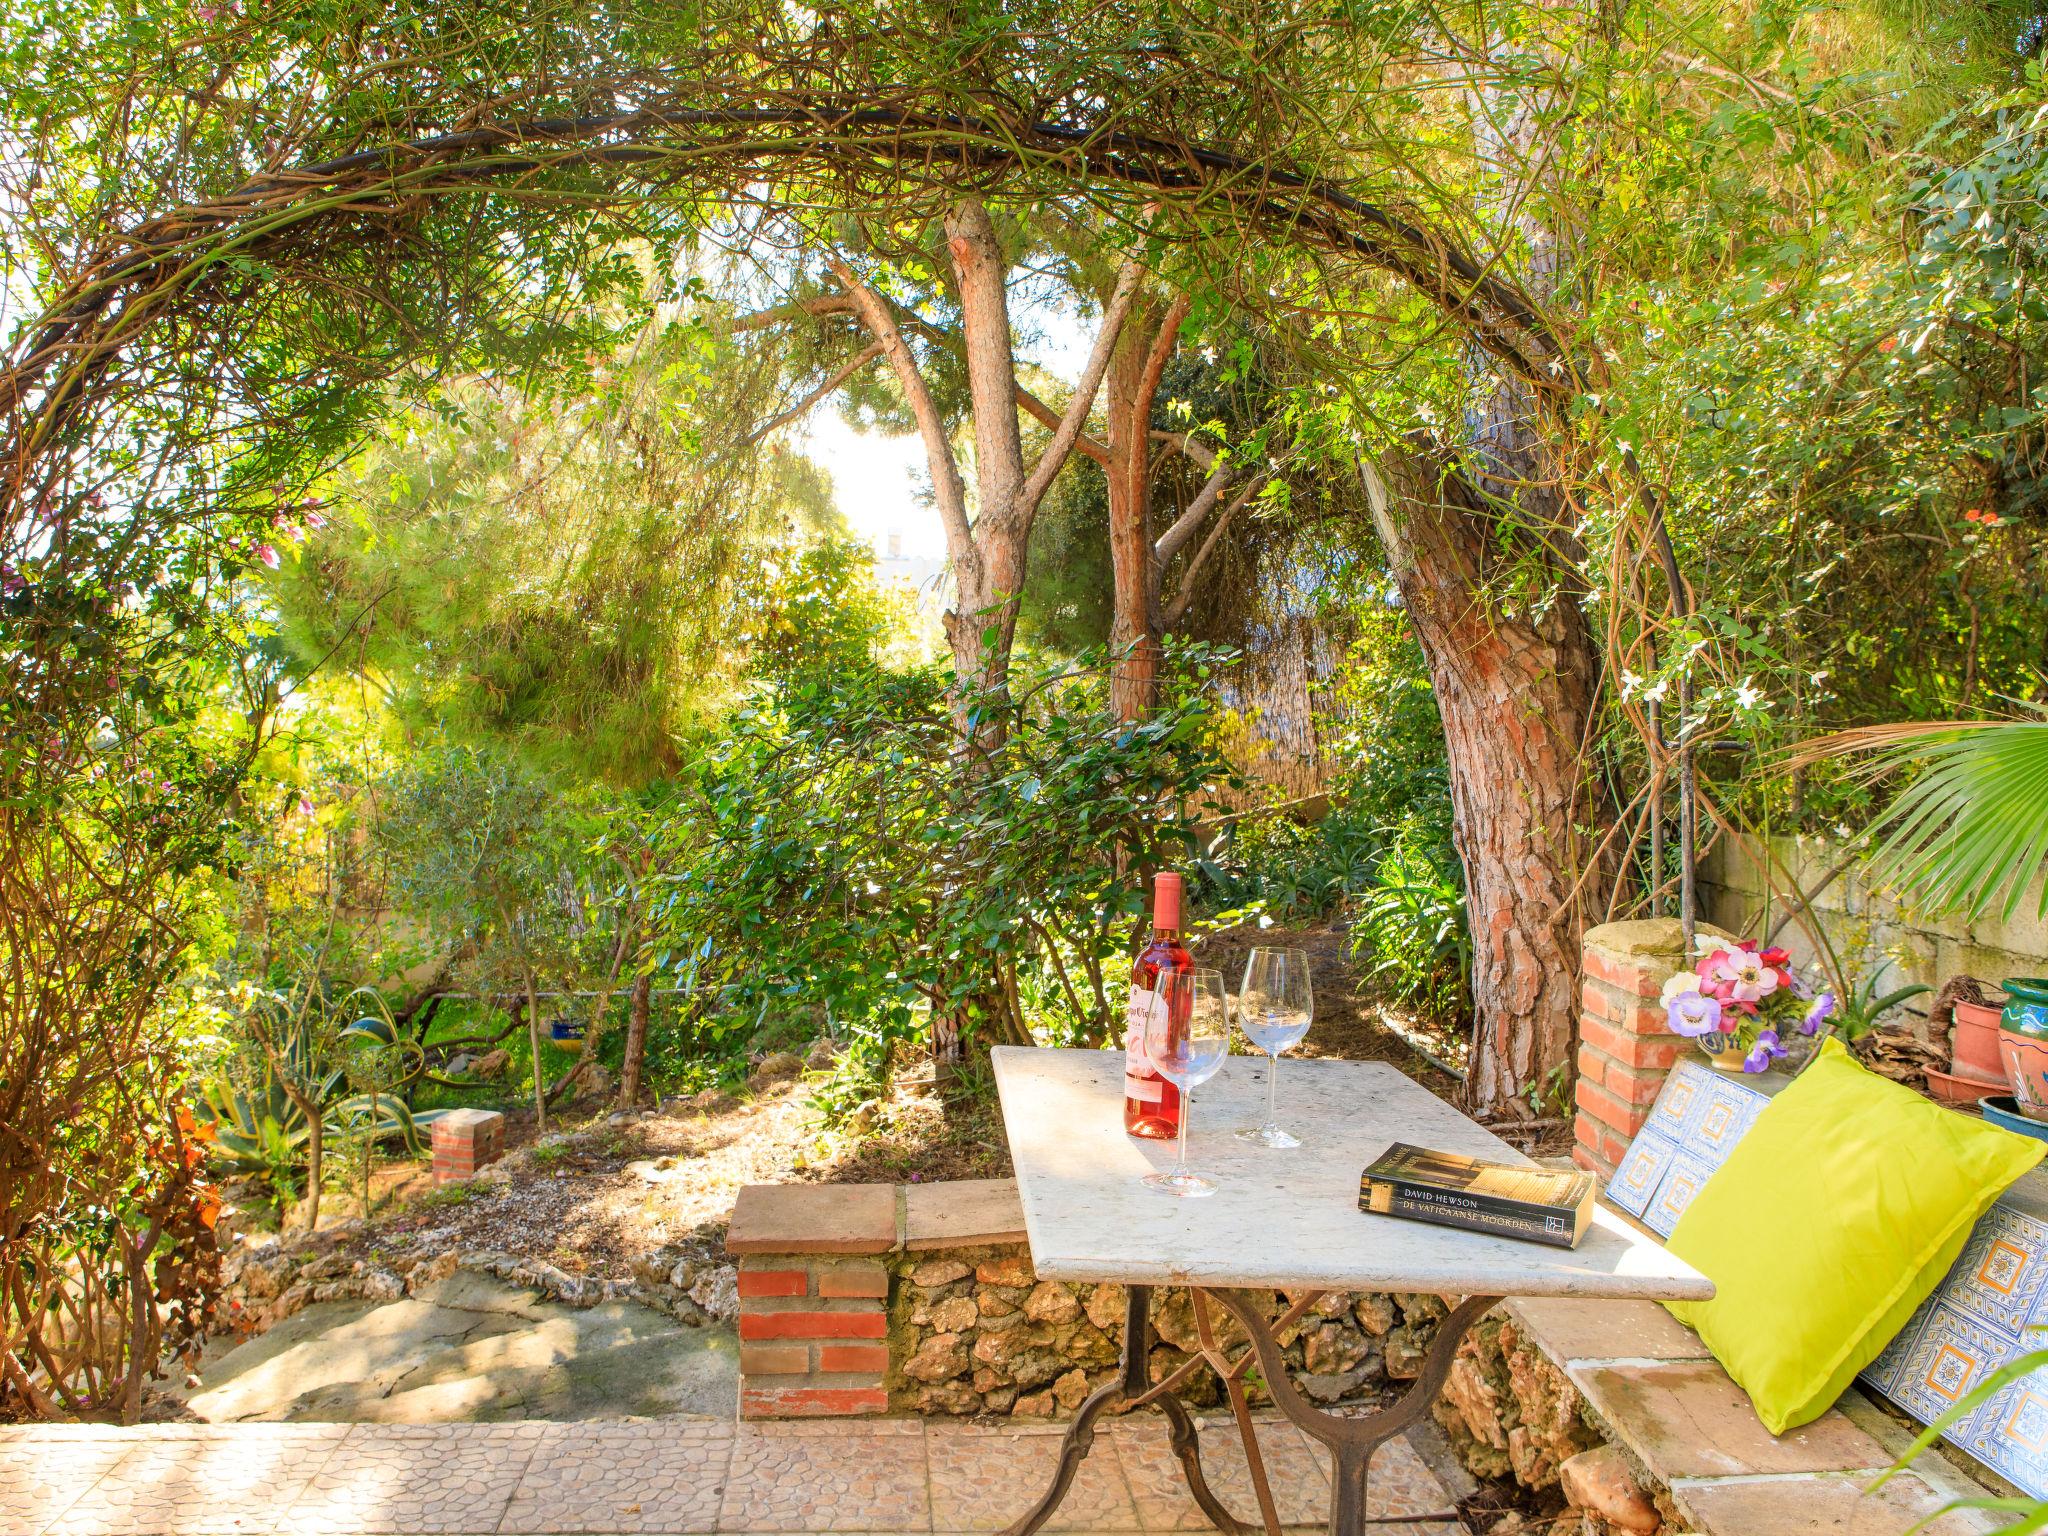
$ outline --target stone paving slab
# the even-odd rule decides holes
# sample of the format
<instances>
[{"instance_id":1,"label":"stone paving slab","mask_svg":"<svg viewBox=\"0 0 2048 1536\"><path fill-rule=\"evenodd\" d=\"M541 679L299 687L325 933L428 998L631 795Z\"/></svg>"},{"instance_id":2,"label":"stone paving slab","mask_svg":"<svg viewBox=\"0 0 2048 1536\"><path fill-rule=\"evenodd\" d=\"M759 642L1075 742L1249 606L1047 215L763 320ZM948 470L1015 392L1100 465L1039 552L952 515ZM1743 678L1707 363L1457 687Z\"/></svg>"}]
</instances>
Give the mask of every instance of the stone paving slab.
<instances>
[{"instance_id":1,"label":"stone paving slab","mask_svg":"<svg viewBox=\"0 0 2048 1536\"><path fill-rule=\"evenodd\" d=\"M1014 1522L1046 1488L1060 1451L1061 1426L994 1427L912 1420L754 1425L658 1419L451 1425L297 1424L0 1427L0 1536L473 1536L503 1532L531 1536L761 1536L832 1532L878 1536L980 1536ZM1164 1421L1148 1416L1103 1427L1052 1530L1134 1536L1206 1528L1179 1480ZM1405 1441L1394 1441L1374 1461L1370 1506L1385 1536L1457 1536L1456 1528L1427 1518L1449 1511L1452 1500ZM1266 1420L1258 1434L1285 1521L1318 1528L1327 1515L1327 1458L1288 1423ZM1220 1496L1242 1516L1257 1517L1237 1430L1225 1414L1203 1420L1203 1461Z\"/></svg>"}]
</instances>

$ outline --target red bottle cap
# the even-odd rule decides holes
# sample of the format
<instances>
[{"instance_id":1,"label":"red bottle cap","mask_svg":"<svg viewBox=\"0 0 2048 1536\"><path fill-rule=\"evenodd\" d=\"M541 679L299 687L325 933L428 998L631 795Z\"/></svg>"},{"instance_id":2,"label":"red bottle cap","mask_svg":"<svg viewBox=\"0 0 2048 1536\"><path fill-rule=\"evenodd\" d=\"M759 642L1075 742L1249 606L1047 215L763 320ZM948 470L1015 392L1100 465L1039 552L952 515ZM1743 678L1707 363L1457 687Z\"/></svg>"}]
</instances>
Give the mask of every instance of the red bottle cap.
<instances>
[{"instance_id":1,"label":"red bottle cap","mask_svg":"<svg viewBox=\"0 0 2048 1536\"><path fill-rule=\"evenodd\" d=\"M1155 902L1154 929L1178 931L1181 926L1183 879L1178 872L1159 872L1155 878Z\"/></svg>"}]
</instances>

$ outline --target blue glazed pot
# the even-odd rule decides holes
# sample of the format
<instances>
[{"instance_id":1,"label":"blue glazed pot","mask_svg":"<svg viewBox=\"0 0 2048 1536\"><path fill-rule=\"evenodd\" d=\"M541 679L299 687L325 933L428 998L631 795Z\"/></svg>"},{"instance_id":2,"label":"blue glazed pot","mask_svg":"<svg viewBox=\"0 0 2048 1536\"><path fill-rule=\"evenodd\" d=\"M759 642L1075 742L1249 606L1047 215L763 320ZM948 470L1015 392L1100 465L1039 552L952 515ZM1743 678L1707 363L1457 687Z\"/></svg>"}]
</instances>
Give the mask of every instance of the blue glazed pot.
<instances>
[{"instance_id":1,"label":"blue glazed pot","mask_svg":"<svg viewBox=\"0 0 2048 1536\"><path fill-rule=\"evenodd\" d=\"M2048 1141L2048 1125L2021 1115L2017 1101L2009 1096L1992 1096L1979 1101L1979 1107L1984 1119L2005 1129Z\"/></svg>"},{"instance_id":2,"label":"blue glazed pot","mask_svg":"<svg viewBox=\"0 0 2048 1536\"><path fill-rule=\"evenodd\" d=\"M2008 998L2001 1013L2001 1028L2006 1031L2048 1041L2048 978L2008 978L2001 982Z\"/></svg>"}]
</instances>

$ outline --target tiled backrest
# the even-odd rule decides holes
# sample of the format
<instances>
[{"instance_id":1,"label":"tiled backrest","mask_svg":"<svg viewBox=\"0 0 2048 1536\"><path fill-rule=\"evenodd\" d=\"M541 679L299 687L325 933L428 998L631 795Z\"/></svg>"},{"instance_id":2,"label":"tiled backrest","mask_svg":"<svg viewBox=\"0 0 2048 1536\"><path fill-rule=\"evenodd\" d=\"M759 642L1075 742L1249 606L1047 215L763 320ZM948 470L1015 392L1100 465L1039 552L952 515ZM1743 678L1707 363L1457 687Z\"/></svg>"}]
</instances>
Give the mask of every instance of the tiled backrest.
<instances>
[{"instance_id":1,"label":"tiled backrest","mask_svg":"<svg viewBox=\"0 0 2048 1536\"><path fill-rule=\"evenodd\" d=\"M2006 1361L2047 1344L2048 1306L2048 1174L2036 1172L2013 1186L1981 1221L1950 1274L1858 1381L1924 1423L1932 1421ZM1605 1193L1608 1202L1668 1237L1690 1200L1755 1121L1781 1081L1758 1085L1717 1071L1695 1060L1677 1065ZM2048 1368L2006 1386L1947 1436L1950 1442L2036 1496L2048 1496Z\"/></svg>"}]
</instances>

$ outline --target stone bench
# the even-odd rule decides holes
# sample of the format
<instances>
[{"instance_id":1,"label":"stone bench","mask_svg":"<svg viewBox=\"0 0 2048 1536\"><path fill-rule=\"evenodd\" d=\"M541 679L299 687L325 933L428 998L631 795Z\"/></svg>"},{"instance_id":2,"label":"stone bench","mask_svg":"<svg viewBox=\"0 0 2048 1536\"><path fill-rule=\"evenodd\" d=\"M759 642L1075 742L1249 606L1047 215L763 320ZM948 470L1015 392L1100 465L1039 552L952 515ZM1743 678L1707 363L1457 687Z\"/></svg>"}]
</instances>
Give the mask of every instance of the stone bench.
<instances>
[{"instance_id":1,"label":"stone bench","mask_svg":"<svg viewBox=\"0 0 2048 1536\"><path fill-rule=\"evenodd\" d=\"M1930 1452L1874 1495L1863 1490L1910 1443L1912 1432L1855 1388L1814 1424L1774 1438L1696 1337L1655 1304L1507 1303L1510 1344L1531 1349L1565 1373L1590 1419L1627 1455L1666 1516L1703 1533L1761 1536L1780 1531L1851 1530L1870 1536L1899 1536L1952 1499L1997 1491L2048 1492L2048 1378L2017 1382L1960 1425L1949 1440L1973 1466ZM1669 1236L1689 1202L1789 1079L1775 1073L1739 1078L1712 1070L1666 1031L1655 996L1681 955L1675 922L1613 924L1587 933L1575 1160L1604 1178L1606 1201L1659 1236ZM1981 1223L1954 1270L1858 1383L1925 1425L2018 1350L2029 1322L2048 1322L2048 1175L2036 1172L2013 1186ZM1994 1529L1987 1518L1957 1512L1928 1531ZM1483 1402L1477 1415L1459 1413L1455 1428L1484 1441L1489 1427Z\"/></svg>"}]
</instances>

